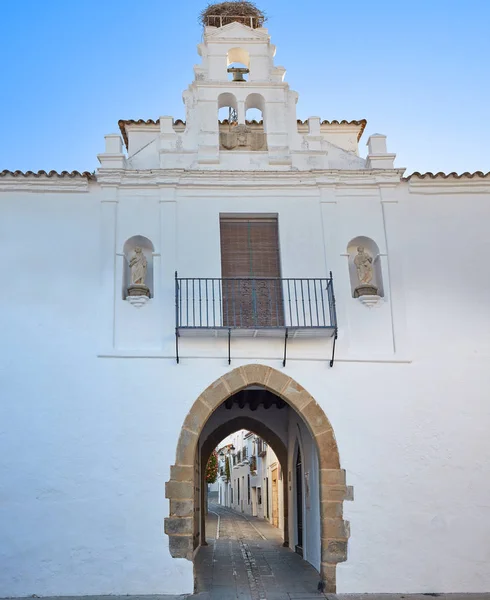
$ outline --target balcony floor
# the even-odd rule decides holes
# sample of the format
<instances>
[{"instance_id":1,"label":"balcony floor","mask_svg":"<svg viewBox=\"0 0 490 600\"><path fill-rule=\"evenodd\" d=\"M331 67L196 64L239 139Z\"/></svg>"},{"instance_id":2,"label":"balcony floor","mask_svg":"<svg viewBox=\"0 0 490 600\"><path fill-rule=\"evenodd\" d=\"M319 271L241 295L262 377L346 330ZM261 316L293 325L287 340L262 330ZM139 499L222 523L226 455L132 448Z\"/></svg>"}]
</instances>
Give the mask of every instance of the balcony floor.
<instances>
[{"instance_id":1,"label":"balcony floor","mask_svg":"<svg viewBox=\"0 0 490 600\"><path fill-rule=\"evenodd\" d=\"M256 338L284 338L287 328L288 338L292 339L305 338L331 338L335 333L335 327L328 326L322 327L290 327L283 326L279 327L258 327L244 328L222 327L179 327L177 330L180 337L227 338L231 330L231 337Z\"/></svg>"}]
</instances>

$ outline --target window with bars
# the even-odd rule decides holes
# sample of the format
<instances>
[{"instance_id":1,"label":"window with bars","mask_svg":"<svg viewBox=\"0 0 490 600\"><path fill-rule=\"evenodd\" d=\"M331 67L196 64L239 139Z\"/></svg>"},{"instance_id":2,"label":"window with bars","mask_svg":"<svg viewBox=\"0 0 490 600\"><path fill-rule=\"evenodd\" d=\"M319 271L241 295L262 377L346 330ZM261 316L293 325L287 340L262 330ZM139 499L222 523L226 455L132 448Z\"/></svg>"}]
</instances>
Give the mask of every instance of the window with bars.
<instances>
[{"instance_id":1,"label":"window with bars","mask_svg":"<svg viewBox=\"0 0 490 600\"><path fill-rule=\"evenodd\" d=\"M283 295L282 291L277 217L263 218L258 216L253 218L229 217L220 217L221 260L223 284L223 325L235 327L275 327L284 325Z\"/></svg>"}]
</instances>

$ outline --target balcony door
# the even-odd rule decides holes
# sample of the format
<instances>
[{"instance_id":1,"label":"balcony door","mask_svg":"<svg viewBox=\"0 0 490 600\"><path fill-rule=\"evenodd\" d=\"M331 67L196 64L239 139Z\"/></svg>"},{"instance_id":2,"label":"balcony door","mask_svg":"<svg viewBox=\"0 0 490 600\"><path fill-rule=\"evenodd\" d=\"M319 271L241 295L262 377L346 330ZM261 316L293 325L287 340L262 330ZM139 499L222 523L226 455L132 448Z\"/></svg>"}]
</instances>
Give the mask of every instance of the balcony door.
<instances>
[{"instance_id":1,"label":"balcony door","mask_svg":"<svg viewBox=\"0 0 490 600\"><path fill-rule=\"evenodd\" d=\"M220 223L223 317L223 327L262 328L284 326L284 319L282 285L280 279L280 262L277 218L237 218L221 217Z\"/></svg>"}]
</instances>

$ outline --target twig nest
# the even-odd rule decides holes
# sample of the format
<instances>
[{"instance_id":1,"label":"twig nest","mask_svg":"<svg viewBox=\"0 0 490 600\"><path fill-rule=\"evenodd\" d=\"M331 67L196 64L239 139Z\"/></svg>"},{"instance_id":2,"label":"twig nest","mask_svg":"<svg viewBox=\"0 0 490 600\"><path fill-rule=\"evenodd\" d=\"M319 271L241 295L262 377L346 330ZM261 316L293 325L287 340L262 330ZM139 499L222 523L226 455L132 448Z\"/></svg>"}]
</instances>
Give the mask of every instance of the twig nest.
<instances>
[{"instance_id":1,"label":"twig nest","mask_svg":"<svg viewBox=\"0 0 490 600\"><path fill-rule=\"evenodd\" d=\"M254 2L246 1L236 0L232 1L210 4L200 13L199 20L203 26L222 26L234 22L238 22L248 26L255 28L261 27L267 18L264 12L258 9Z\"/></svg>"}]
</instances>

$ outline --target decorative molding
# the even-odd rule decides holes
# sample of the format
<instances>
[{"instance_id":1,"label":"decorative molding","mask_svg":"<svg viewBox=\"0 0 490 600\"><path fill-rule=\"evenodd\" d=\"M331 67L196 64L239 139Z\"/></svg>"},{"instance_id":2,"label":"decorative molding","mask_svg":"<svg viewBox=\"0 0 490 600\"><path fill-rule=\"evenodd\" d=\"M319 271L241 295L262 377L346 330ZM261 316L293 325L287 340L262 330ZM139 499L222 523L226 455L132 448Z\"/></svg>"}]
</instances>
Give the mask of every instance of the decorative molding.
<instances>
[{"instance_id":1,"label":"decorative molding","mask_svg":"<svg viewBox=\"0 0 490 600\"><path fill-rule=\"evenodd\" d=\"M148 296L143 295L141 296L127 296L126 299L129 303L137 308L141 308L141 307L145 306L150 299Z\"/></svg>"},{"instance_id":2,"label":"decorative molding","mask_svg":"<svg viewBox=\"0 0 490 600\"><path fill-rule=\"evenodd\" d=\"M378 307L384 304L384 299L381 297L377 295L362 295L364 296L359 296L358 299L361 303L369 308L373 308Z\"/></svg>"},{"instance_id":3,"label":"decorative molding","mask_svg":"<svg viewBox=\"0 0 490 600\"><path fill-rule=\"evenodd\" d=\"M275 189L282 188L290 190L292 186L301 187L322 187L333 186L349 188L361 187L394 186L399 185L404 169L377 170L355 169L350 170L334 169L320 169L313 171L301 171L295 170L281 171L279 178L277 170L259 171L233 170L197 170L175 169L132 170L118 169L98 169L97 178L99 184L126 187L144 186L155 187L165 187L169 186L211 188L221 189L226 185L239 185L241 189L248 189L269 187Z\"/></svg>"}]
</instances>

